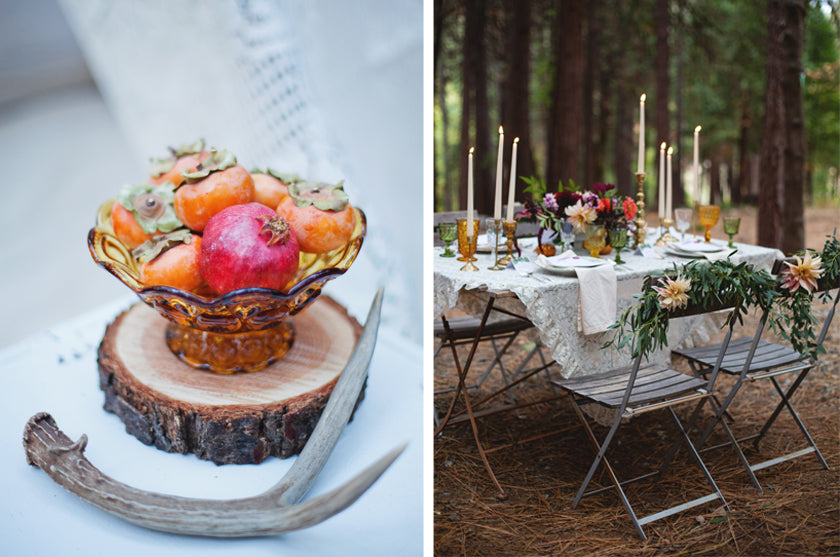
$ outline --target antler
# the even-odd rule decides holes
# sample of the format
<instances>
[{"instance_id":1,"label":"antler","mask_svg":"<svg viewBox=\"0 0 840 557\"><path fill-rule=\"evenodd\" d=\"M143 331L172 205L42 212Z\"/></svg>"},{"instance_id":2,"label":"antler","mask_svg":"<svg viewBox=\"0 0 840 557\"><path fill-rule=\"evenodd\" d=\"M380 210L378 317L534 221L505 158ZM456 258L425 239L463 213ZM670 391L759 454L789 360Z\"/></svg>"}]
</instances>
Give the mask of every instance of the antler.
<instances>
[{"instance_id":1,"label":"antler","mask_svg":"<svg viewBox=\"0 0 840 557\"><path fill-rule=\"evenodd\" d=\"M259 496L229 500L214 500L190 498L150 492L131 487L105 475L90 463L83 454L88 438L83 434L75 444L60 430L51 415L39 412L29 420L24 430L24 445L28 462L44 470L56 483L90 503L127 521L149 529L187 535L219 537L267 536L311 526L323 521L346 508L368 489L402 452L406 445L395 448L341 487L302 503L297 503L307 491L327 460L349 418L364 382L375 345L383 294L380 288L374 300L360 338L311 437L293 465L277 484Z\"/></svg>"}]
</instances>

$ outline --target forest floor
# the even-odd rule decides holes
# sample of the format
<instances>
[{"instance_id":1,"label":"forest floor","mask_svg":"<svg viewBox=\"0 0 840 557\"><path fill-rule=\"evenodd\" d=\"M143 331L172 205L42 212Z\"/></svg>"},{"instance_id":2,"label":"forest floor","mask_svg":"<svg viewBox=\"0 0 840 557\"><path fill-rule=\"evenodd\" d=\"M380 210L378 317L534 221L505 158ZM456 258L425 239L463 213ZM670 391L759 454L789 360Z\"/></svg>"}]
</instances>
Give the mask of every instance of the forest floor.
<instances>
[{"instance_id":1,"label":"forest floor","mask_svg":"<svg viewBox=\"0 0 840 557\"><path fill-rule=\"evenodd\" d=\"M566 397L513 412L494 414L479 420L479 431L491 465L508 498L500 500L479 456L468 422L450 426L434 439L434 555L624 555L840 555L840 379L840 319L835 318L825 343L827 350L792 400L831 469L824 470L813 453L757 472L764 491L759 495L730 448L707 451L703 457L731 508L728 512L716 504L701 506L646 525L647 541L640 540L619 498L609 492L585 498L576 509L571 502L594 455ZM665 416L653 412L639 417L620 428L610 457L624 479L647 472L673 441L671 424L655 423ZM660 481L644 481L627 487L628 495L638 514L645 515L707 493L707 485L684 449ZM736 435L749 433L763 424L769 406L779 401L769 385L747 385L731 407ZM806 443L786 411L763 440L758 451L745 446L746 457L754 463L802 448ZM806 245L819 249L840 219L838 209L809 209L806 213ZM453 386L457 378L450 352L442 351L435 361L435 389ZM516 387L518 401L538 400L551 391L541 374ZM756 210L738 209L743 221L738 239L754 243ZM513 362L527 352L534 340L525 338L510 350ZM501 382L496 371L481 387L481 393L491 393ZM452 394L435 395L436 410L444 413L451 399ZM491 347L479 349L474 365L489 362ZM610 482L602 470L594 476L593 485L606 486ZM734 382L732 377L721 377L719 386L722 393ZM828 305L816 304L818 319L826 315ZM748 331L758 320L753 314L744 323ZM688 367L675 359L676 368L688 372ZM712 235L724 237L719 225ZM605 428L596 428L596 435L603 437Z\"/></svg>"}]
</instances>

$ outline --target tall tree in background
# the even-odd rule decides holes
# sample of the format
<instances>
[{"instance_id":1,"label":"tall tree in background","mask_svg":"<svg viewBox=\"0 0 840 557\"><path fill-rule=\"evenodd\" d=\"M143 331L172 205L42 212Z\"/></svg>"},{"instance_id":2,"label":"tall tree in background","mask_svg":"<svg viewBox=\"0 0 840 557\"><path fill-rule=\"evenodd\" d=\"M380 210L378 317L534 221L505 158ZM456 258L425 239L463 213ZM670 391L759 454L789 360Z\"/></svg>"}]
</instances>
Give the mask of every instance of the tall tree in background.
<instances>
[{"instance_id":1,"label":"tall tree in background","mask_svg":"<svg viewBox=\"0 0 840 557\"><path fill-rule=\"evenodd\" d=\"M652 177L647 181L657 184L657 188L663 186L658 183L659 156L660 152L659 145L663 142L671 143L670 130L669 105L670 73L670 51L668 39L670 26L670 0L656 0L654 18L656 35L655 74L655 91L654 104L655 108L656 150L656 156L653 171L647 173ZM652 209L655 202L658 202L658 196L654 196L647 204L648 211ZM658 208L660 216L664 214L664 208ZM679 207L675 203L673 207Z\"/></svg>"},{"instance_id":2,"label":"tall tree in background","mask_svg":"<svg viewBox=\"0 0 840 557\"><path fill-rule=\"evenodd\" d=\"M553 94L549 118L546 181L551 188L561 180L565 183L570 179L580 182L580 146L583 121L581 109L583 86L583 28L586 12L583 0L562 0L554 26L554 69Z\"/></svg>"},{"instance_id":3,"label":"tall tree in background","mask_svg":"<svg viewBox=\"0 0 840 557\"><path fill-rule=\"evenodd\" d=\"M758 231L758 244L778 248L788 254L804 248L804 205L803 186L805 179L805 136L802 91L800 81L806 9L805 0L768 0L767 77L765 100L766 111L761 153Z\"/></svg>"},{"instance_id":4,"label":"tall tree in background","mask_svg":"<svg viewBox=\"0 0 840 557\"><path fill-rule=\"evenodd\" d=\"M584 155L583 178L585 186L597 182L596 164L599 145L595 136L595 88L598 77L599 65L591 62L600 59L600 52L601 34L599 12L601 8L601 2L597 0L590 0L586 6L586 62L584 70L583 98L582 115L584 120L583 127L583 143Z\"/></svg>"},{"instance_id":5,"label":"tall tree in background","mask_svg":"<svg viewBox=\"0 0 840 557\"><path fill-rule=\"evenodd\" d=\"M507 69L504 80L501 121L505 127L506 136L512 139L519 136L519 143L517 161L517 176L534 176L534 161L531 147L529 78L531 56L530 52L531 4L530 0L506 0L505 7L511 14L506 45L507 58ZM507 156L506 161L511 160Z\"/></svg>"}]
</instances>

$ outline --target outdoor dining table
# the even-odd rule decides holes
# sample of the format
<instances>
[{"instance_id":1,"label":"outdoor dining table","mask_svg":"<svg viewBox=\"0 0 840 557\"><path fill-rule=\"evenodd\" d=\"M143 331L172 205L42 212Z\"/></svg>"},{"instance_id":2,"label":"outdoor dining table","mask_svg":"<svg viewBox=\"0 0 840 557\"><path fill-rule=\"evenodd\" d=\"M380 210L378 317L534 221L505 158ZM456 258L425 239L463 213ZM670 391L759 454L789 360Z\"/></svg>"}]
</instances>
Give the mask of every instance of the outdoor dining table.
<instances>
[{"instance_id":1,"label":"outdoor dining table","mask_svg":"<svg viewBox=\"0 0 840 557\"><path fill-rule=\"evenodd\" d=\"M530 272L521 272L510 266L502 270L492 270L492 253L477 253L475 264L480 270L471 272L461 270L464 264L456 258L439 257L444 248L437 247L433 258L434 274L433 317L437 320L456 309L471 315L480 315L484 317L471 348L473 354L479 342L481 329L495 308L525 317L534 325L541 341L552 359L559 364L559 375L564 378L578 377L609 370L630 363L629 346L620 350L602 345L612 337L612 330L588 336L579 331L580 293L579 282L574 273L557 274L537 266ZM616 277L616 318L634 302L634 295L640 292L644 278L651 273L680 269L693 259L674 255L671 251L661 247L652 247L657 237L650 233L642 250L622 250L621 257L626 263L614 266ZM673 320L668 330L668 346L649 354L650 362L659 363L670 361L670 347L690 347L707 342L721 325L706 317ZM775 259L784 256L779 250L754 245L735 243L736 250L729 257L733 263L747 262L759 269L770 270ZM455 352L456 368L459 373L459 387L455 398L462 397L466 406L477 447L489 474L502 496L504 492L496 480L480 442L470 395L465 386L472 358L462 364ZM536 262L535 239L520 239L521 256ZM586 254L578 241L576 252L579 256ZM448 425L445 419L438 427L438 432ZM726 242L711 240L723 247ZM615 259L614 253L602 258Z\"/></svg>"}]
</instances>

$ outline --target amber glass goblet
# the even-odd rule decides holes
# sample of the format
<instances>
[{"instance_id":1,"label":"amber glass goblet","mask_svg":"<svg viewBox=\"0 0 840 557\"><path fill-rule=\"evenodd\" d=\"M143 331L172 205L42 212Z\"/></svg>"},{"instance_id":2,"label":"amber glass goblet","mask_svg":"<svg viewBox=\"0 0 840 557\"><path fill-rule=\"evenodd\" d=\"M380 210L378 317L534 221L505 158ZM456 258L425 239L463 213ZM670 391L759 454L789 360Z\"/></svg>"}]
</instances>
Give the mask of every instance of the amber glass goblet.
<instances>
[{"instance_id":1,"label":"amber glass goblet","mask_svg":"<svg viewBox=\"0 0 840 557\"><path fill-rule=\"evenodd\" d=\"M476 271L479 269L472 262L477 260L474 256L476 250L479 227L479 223L478 219L473 219L472 236L467 236L467 218L458 218L457 223L458 249L462 257L458 258L461 261L465 261L466 263L461 270L468 271Z\"/></svg>"},{"instance_id":2,"label":"amber glass goblet","mask_svg":"<svg viewBox=\"0 0 840 557\"><path fill-rule=\"evenodd\" d=\"M720 207L712 205L700 205L698 211L699 222L705 229L705 242L710 242L711 238L711 230L718 222L720 214Z\"/></svg>"},{"instance_id":3,"label":"amber glass goblet","mask_svg":"<svg viewBox=\"0 0 840 557\"><path fill-rule=\"evenodd\" d=\"M604 224L586 224L584 247L588 250L593 258L599 258L600 250L605 247L607 235Z\"/></svg>"},{"instance_id":4,"label":"amber glass goblet","mask_svg":"<svg viewBox=\"0 0 840 557\"><path fill-rule=\"evenodd\" d=\"M455 253L451 250L450 246L457 238L457 223L453 222L445 222L439 224L439 236L442 242L444 242L445 250L440 256L443 257L456 257Z\"/></svg>"},{"instance_id":5,"label":"amber glass goblet","mask_svg":"<svg viewBox=\"0 0 840 557\"><path fill-rule=\"evenodd\" d=\"M609 243L616 251L615 262L618 265L626 262L620 258L620 250L625 247L628 241L628 231L624 228L615 228L608 230Z\"/></svg>"},{"instance_id":6,"label":"amber glass goblet","mask_svg":"<svg viewBox=\"0 0 840 557\"><path fill-rule=\"evenodd\" d=\"M723 220L724 227L724 231L729 237L728 247L733 248L734 246L733 241L733 237L739 232L740 222L740 217L728 217Z\"/></svg>"}]
</instances>

